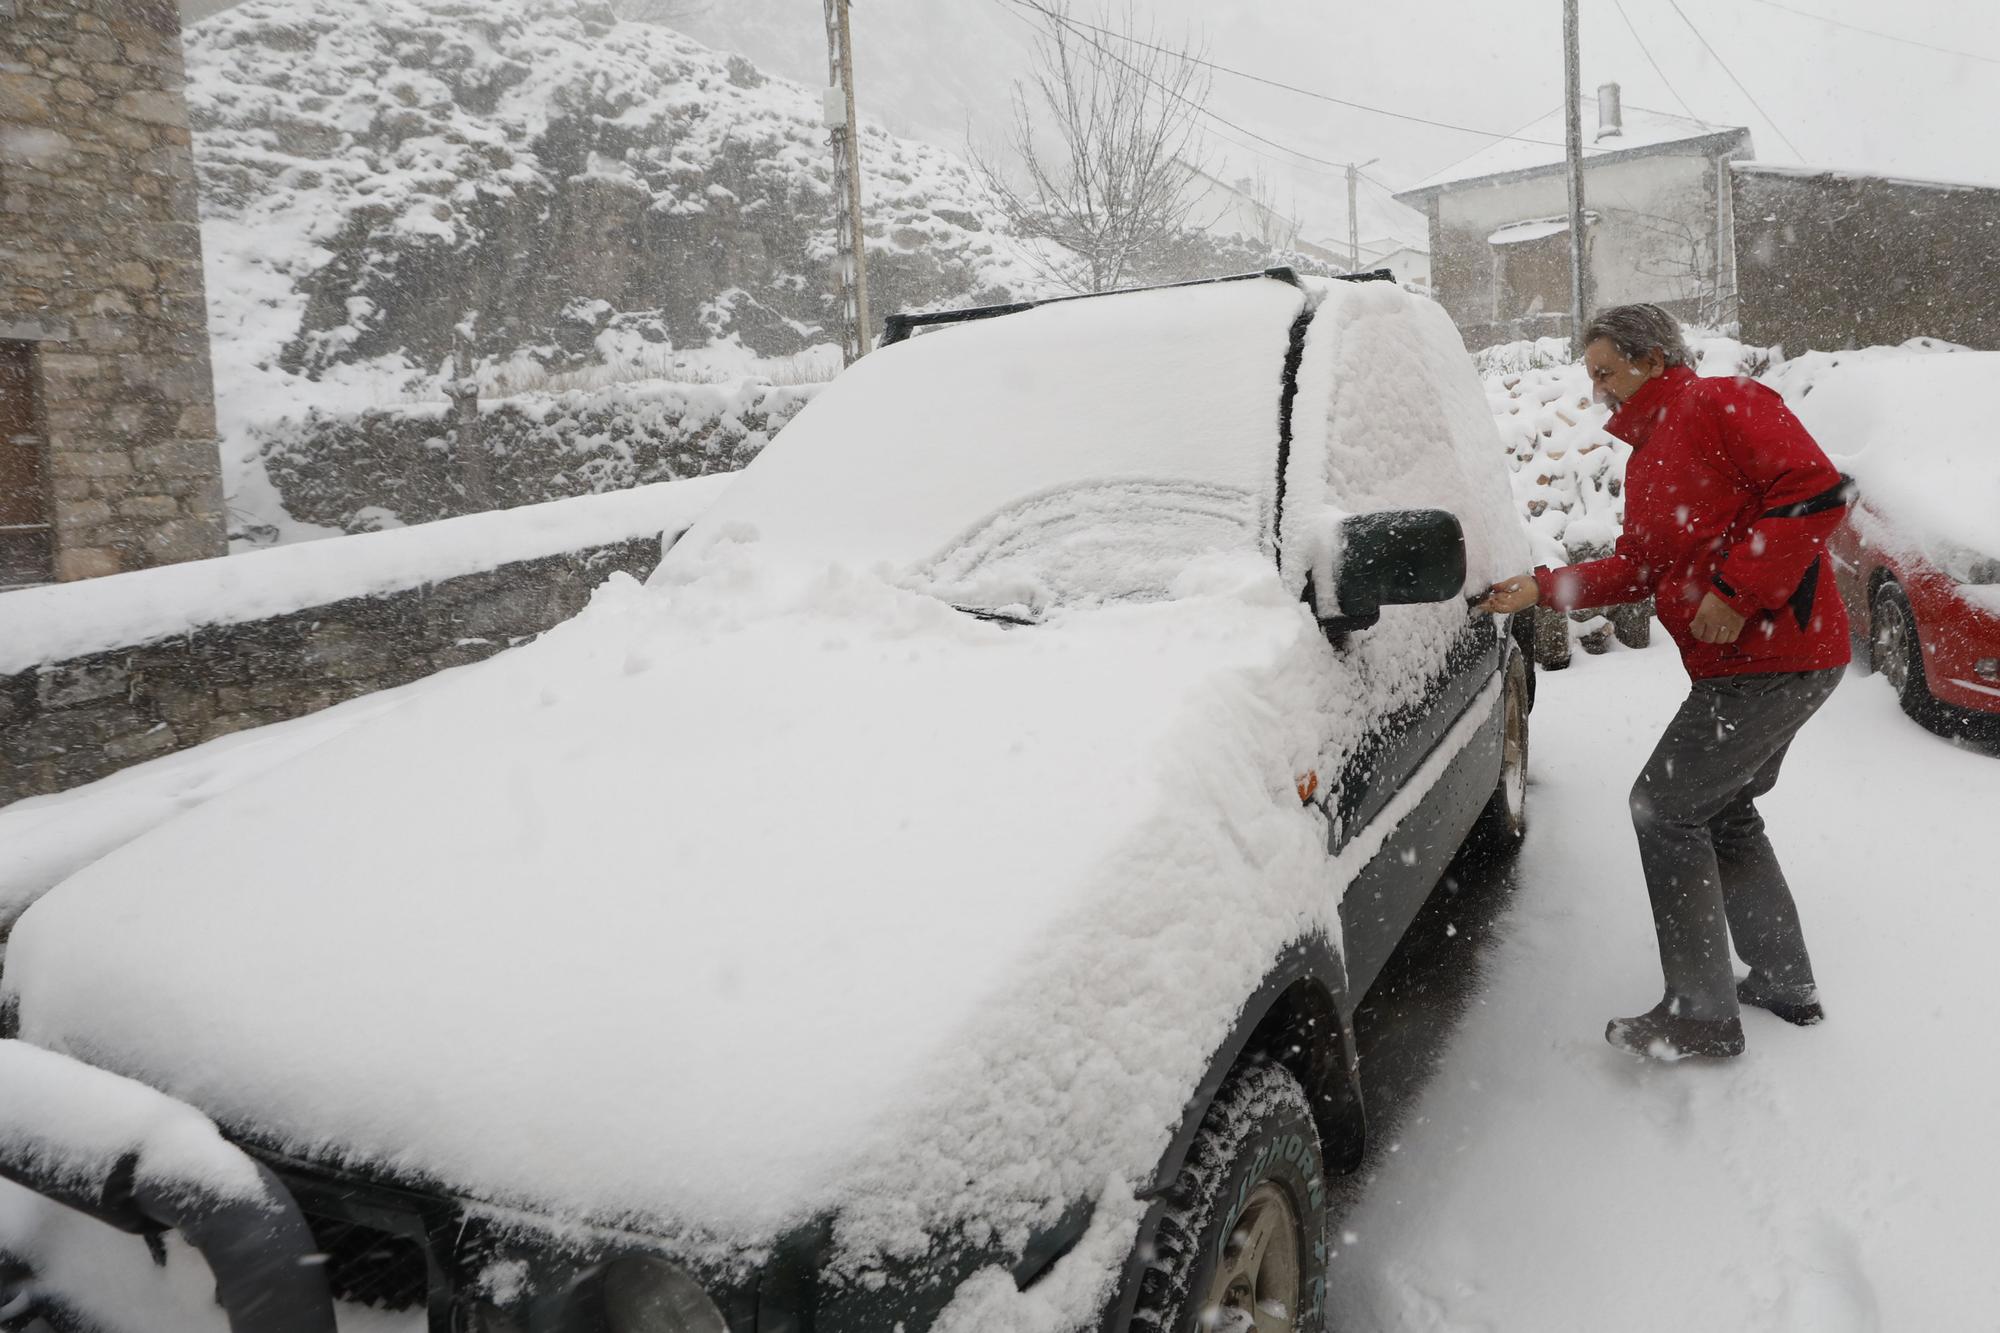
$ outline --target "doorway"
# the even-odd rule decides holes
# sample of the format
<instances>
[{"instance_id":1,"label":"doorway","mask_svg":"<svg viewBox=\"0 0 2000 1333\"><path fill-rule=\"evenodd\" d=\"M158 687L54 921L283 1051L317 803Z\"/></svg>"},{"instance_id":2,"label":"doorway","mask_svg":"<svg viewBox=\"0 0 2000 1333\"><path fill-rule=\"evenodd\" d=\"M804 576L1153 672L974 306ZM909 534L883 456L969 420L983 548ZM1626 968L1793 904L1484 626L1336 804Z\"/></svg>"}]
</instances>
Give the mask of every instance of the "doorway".
<instances>
[{"instance_id":1,"label":"doorway","mask_svg":"<svg viewBox=\"0 0 2000 1333\"><path fill-rule=\"evenodd\" d=\"M35 372L34 343L0 340L0 590L48 582L52 577L52 504L47 478L46 439L42 424Z\"/></svg>"}]
</instances>

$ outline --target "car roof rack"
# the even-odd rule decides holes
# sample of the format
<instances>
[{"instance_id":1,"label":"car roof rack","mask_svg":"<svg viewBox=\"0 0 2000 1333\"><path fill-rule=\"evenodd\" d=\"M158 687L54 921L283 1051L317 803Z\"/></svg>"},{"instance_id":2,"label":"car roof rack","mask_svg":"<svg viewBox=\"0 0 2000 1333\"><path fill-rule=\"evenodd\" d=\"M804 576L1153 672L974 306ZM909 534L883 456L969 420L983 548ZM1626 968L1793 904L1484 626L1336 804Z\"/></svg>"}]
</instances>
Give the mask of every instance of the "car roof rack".
<instances>
[{"instance_id":1,"label":"car roof rack","mask_svg":"<svg viewBox=\"0 0 2000 1333\"><path fill-rule=\"evenodd\" d=\"M986 319L1016 313L1045 305L1141 291L1160 290L1269 278L1301 287L1299 275L1290 266L1277 266L1261 270L1223 276L1046 298L1034 300L922 313L899 312L888 316L879 346L887 346L906 340L920 329ZM1383 269L1336 275L1338 281L1395 281L1390 269Z\"/></svg>"}]
</instances>

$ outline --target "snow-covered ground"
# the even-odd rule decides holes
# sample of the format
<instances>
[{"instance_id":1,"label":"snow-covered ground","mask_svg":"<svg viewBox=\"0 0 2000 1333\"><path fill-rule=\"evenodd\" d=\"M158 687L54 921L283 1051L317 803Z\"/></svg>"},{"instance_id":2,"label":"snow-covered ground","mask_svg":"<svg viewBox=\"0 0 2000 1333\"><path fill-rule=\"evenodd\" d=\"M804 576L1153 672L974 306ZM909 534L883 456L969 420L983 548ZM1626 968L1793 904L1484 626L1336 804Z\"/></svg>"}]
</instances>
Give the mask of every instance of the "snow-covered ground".
<instances>
[{"instance_id":1,"label":"snow-covered ground","mask_svg":"<svg viewBox=\"0 0 2000 1333\"><path fill-rule=\"evenodd\" d=\"M1612 653L1584 671L1544 674L1534 721L1532 826L1483 988L1348 1217L1335 1261L1333 1326L1429 1333L1544 1333L1705 1329L1811 1333L1993 1328L2000 1275L1989 1254L2000 1225L1999 1069L1990 1058L1990 941L2000 929L1991 816L2000 808L2000 758L1955 749L1906 720L1882 681L1851 675L1796 742L1778 788L1761 803L1800 905L1830 1017L1823 1026L1797 1030L1755 1010L1745 1015L1749 1052L1735 1062L1654 1067L1618 1055L1601 1037L1606 1018L1642 1011L1659 997L1660 972L1624 795L1686 687L1670 645Z\"/></svg>"}]
</instances>

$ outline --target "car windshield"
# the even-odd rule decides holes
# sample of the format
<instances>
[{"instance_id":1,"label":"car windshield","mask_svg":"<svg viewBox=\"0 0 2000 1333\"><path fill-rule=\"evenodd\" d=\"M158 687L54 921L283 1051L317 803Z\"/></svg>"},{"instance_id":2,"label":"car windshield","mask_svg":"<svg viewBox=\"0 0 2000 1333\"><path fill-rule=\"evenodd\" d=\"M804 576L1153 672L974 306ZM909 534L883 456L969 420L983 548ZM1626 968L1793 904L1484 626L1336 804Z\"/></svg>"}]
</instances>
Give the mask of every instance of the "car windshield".
<instances>
[{"instance_id":1,"label":"car windshield","mask_svg":"<svg viewBox=\"0 0 2000 1333\"><path fill-rule=\"evenodd\" d=\"M1212 552L1269 550L1276 485L1282 374L1290 328L1302 309L1303 294L1289 283L1263 278L1078 300L938 329L874 352L830 385L715 505L670 557L681 561L716 541L750 538L889 575L970 609L1037 614L1051 605L1168 597L1181 570Z\"/></svg>"}]
</instances>

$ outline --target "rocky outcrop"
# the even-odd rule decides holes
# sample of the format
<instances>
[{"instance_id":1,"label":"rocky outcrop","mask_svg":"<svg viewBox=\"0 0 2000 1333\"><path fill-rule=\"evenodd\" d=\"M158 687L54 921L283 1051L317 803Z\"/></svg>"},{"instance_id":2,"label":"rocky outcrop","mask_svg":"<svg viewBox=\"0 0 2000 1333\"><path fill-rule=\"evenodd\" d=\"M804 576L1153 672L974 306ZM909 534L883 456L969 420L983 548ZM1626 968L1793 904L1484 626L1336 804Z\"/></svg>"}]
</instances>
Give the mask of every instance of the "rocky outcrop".
<instances>
[{"instance_id":1,"label":"rocky outcrop","mask_svg":"<svg viewBox=\"0 0 2000 1333\"><path fill-rule=\"evenodd\" d=\"M528 348L545 365L570 365L637 342L690 348L732 343L759 355L785 355L831 339L834 189L816 95L656 25L624 22L592 0L359 0L336 8L254 0L193 28L188 47L206 214L212 221L241 222L242 263L288 265L300 317L275 352L282 367L314 377L339 364L393 356L431 372L451 353L453 328L475 310L474 353L502 359ZM867 128L862 146L872 282L881 309L1005 298L1033 278L1018 246L994 231L986 192L965 166L942 151Z\"/></svg>"}]
</instances>

